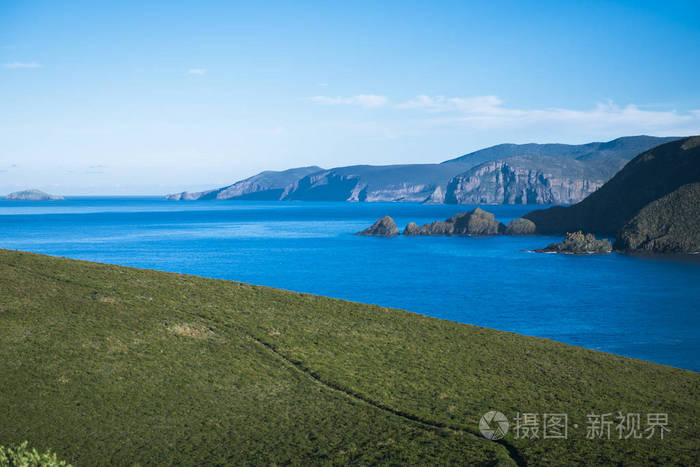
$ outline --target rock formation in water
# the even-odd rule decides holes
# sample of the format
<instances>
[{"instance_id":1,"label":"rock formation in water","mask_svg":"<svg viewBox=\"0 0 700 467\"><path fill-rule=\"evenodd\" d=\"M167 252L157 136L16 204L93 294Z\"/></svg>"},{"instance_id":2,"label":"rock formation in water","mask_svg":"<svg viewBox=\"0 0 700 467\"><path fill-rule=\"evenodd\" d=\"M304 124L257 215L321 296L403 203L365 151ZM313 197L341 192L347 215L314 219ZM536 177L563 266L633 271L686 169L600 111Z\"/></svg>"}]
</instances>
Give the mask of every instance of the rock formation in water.
<instances>
[{"instance_id":1,"label":"rock formation in water","mask_svg":"<svg viewBox=\"0 0 700 467\"><path fill-rule=\"evenodd\" d=\"M700 253L700 183L685 185L663 197L650 203L640 210L631 220L624 225L618 234L614 245L614 249L628 252L671 253Z\"/></svg>"},{"instance_id":2,"label":"rock formation in water","mask_svg":"<svg viewBox=\"0 0 700 467\"><path fill-rule=\"evenodd\" d=\"M494 215L479 208L476 208L470 212L457 214L444 221L437 221L419 226L414 223L409 223L404 230L403 234L409 236L446 236L459 235L482 236L498 235L505 232L505 226L495 219Z\"/></svg>"},{"instance_id":3,"label":"rock formation in water","mask_svg":"<svg viewBox=\"0 0 700 467\"><path fill-rule=\"evenodd\" d=\"M544 248L535 250L537 252L549 252L573 254L603 254L612 252L612 244L606 239L597 240L593 234L584 234L580 231L566 234L566 238L560 243L551 244Z\"/></svg>"},{"instance_id":4,"label":"rock formation in water","mask_svg":"<svg viewBox=\"0 0 700 467\"><path fill-rule=\"evenodd\" d=\"M700 182L700 136L693 136L661 145L637 156L610 180L599 189L578 204L570 207L554 207L549 209L533 211L523 216L535 223L538 233L561 233L579 230L600 234L616 234L619 229L633 218L644 206L676 190L686 184Z\"/></svg>"},{"instance_id":5,"label":"rock formation in water","mask_svg":"<svg viewBox=\"0 0 700 467\"><path fill-rule=\"evenodd\" d=\"M6 200L25 201L52 201L63 200L65 199L61 196L49 194L39 190L33 189L29 189L31 190L20 191L8 194L5 198Z\"/></svg>"},{"instance_id":6,"label":"rock formation in water","mask_svg":"<svg viewBox=\"0 0 700 467\"><path fill-rule=\"evenodd\" d=\"M355 235L376 236L389 237L393 237L399 235L399 230L393 219L389 216L384 216L378 220L370 227L360 232Z\"/></svg>"},{"instance_id":7,"label":"rock formation in water","mask_svg":"<svg viewBox=\"0 0 700 467\"><path fill-rule=\"evenodd\" d=\"M535 224L531 221L527 219L522 218L518 218L510 221L505 230L506 235L520 236L525 235L534 235L536 232L536 228Z\"/></svg>"}]
</instances>

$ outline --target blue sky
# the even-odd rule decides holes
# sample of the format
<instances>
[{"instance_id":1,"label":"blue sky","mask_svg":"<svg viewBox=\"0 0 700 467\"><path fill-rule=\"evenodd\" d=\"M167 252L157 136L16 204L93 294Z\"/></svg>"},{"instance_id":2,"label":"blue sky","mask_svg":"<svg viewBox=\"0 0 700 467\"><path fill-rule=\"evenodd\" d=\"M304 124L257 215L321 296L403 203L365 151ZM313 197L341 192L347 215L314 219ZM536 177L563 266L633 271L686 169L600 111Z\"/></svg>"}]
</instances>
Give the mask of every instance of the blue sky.
<instances>
[{"instance_id":1,"label":"blue sky","mask_svg":"<svg viewBox=\"0 0 700 467\"><path fill-rule=\"evenodd\" d=\"M64 194L156 194L221 186L263 170L315 164L325 167L353 164L437 162L500 142L553 142L580 143L633 134L680 135L700 133L700 2L501 2L205 2L43 2L3 0L0 4L0 193L31 187Z\"/></svg>"}]
</instances>

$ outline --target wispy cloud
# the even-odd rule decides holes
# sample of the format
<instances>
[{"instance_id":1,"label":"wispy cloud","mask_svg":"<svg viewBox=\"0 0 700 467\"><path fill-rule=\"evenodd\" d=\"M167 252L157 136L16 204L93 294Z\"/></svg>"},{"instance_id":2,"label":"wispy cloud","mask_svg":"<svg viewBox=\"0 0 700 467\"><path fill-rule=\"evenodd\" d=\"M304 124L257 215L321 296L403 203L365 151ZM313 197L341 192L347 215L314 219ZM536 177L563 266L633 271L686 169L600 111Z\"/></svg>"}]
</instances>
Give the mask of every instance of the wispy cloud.
<instances>
[{"instance_id":1,"label":"wispy cloud","mask_svg":"<svg viewBox=\"0 0 700 467\"><path fill-rule=\"evenodd\" d=\"M310 99L313 101L321 104L330 105L354 105L368 108L379 107L388 103L388 100L385 96L372 94L360 94L355 96L343 97L315 96Z\"/></svg>"},{"instance_id":2,"label":"wispy cloud","mask_svg":"<svg viewBox=\"0 0 700 467\"><path fill-rule=\"evenodd\" d=\"M451 97L420 95L412 99L404 102L397 105L397 108L410 109L421 109L432 112L441 112L452 111L474 113L489 113L503 104L500 98L492 95L465 97Z\"/></svg>"},{"instance_id":3,"label":"wispy cloud","mask_svg":"<svg viewBox=\"0 0 700 467\"><path fill-rule=\"evenodd\" d=\"M528 128L577 129L583 132L614 131L619 134L662 133L676 132L680 135L700 132L700 110L693 110L682 113L675 110L651 110L632 104L621 106L611 101L599 103L588 109L547 108L535 109L524 109L507 106L499 97L490 95L467 97L452 97L419 95L413 99L397 104L395 108L426 112L430 116L425 121L432 126L460 126L480 130L520 130ZM444 114L438 117L434 114Z\"/></svg>"},{"instance_id":4,"label":"wispy cloud","mask_svg":"<svg viewBox=\"0 0 700 467\"><path fill-rule=\"evenodd\" d=\"M191 68L188 70L188 74L195 75L203 75L205 74L207 70L204 68Z\"/></svg>"},{"instance_id":5,"label":"wispy cloud","mask_svg":"<svg viewBox=\"0 0 700 467\"><path fill-rule=\"evenodd\" d=\"M2 64L3 68L10 69L27 69L40 68L43 66L39 63L35 62L19 62L15 61L17 62L13 62Z\"/></svg>"},{"instance_id":6,"label":"wispy cloud","mask_svg":"<svg viewBox=\"0 0 700 467\"><path fill-rule=\"evenodd\" d=\"M700 109L681 112L631 104L620 106L611 101L597 103L590 109L548 108L524 109L506 105L502 99L495 95L488 95L461 97L448 97L440 95L420 95L405 101L392 103L386 96L374 94L363 94L346 97L315 96L310 99L317 103L329 105L354 105L369 108L387 106L399 111L412 113L412 125L425 129L469 129L477 131L528 131L577 132L593 134L638 134L642 133L687 135L700 133Z\"/></svg>"}]
</instances>

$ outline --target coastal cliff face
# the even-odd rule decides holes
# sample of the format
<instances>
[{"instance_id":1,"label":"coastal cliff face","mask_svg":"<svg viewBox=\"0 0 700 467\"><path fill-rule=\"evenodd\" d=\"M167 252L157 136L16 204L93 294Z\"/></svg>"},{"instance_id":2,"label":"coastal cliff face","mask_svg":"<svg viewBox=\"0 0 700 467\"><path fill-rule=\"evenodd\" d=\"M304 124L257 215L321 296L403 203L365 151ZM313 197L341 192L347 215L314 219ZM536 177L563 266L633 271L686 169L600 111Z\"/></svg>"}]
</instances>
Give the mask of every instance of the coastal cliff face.
<instances>
[{"instance_id":1,"label":"coastal cliff face","mask_svg":"<svg viewBox=\"0 0 700 467\"><path fill-rule=\"evenodd\" d=\"M581 200L597 189L620 168L625 164L623 159L608 159L605 164L600 164L595 161L585 162L541 156L520 156L507 159L484 163L452 179L447 186L445 202L453 204L572 204Z\"/></svg>"},{"instance_id":2,"label":"coastal cliff face","mask_svg":"<svg viewBox=\"0 0 700 467\"><path fill-rule=\"evenodd\" d=\"M469 168L467 164L456 163L452 164L421 164L378 166L351 166L337 168L309 175L299 180L287 190L282 199L287 200L327 201L376 202L410 202L443 203L447 182L455 175Z\"/></svg>"}]
</instances>

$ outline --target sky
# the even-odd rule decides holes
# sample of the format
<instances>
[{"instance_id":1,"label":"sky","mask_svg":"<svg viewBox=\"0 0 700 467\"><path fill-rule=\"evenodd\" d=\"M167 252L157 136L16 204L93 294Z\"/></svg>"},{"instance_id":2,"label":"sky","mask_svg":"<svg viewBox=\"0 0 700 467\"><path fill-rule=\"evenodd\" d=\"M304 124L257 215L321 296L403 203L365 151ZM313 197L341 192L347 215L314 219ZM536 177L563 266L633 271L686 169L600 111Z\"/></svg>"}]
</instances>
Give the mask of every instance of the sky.
<instances>
[{"instance_id":1,"label":"sky","mask_svg":"<svg viewBox=\"0 0 700 467\"><path fill-rule=\"evenodd\" d=\"M346 165L440 162L493 144L538 142L583 143L639 134L684 136L700 132L700 2L648 1L609 2L409 1L294 2L196 1L105 2L0 0L0 194L31 187L63 195L155 195L227 185L261 171L313 165L327 168Z\"/></svg>"}]
</instances>

